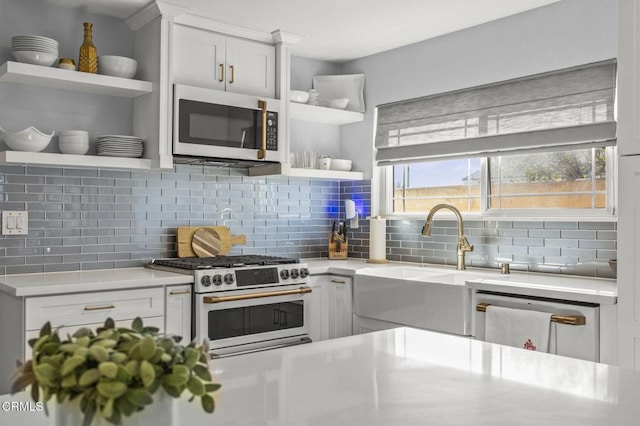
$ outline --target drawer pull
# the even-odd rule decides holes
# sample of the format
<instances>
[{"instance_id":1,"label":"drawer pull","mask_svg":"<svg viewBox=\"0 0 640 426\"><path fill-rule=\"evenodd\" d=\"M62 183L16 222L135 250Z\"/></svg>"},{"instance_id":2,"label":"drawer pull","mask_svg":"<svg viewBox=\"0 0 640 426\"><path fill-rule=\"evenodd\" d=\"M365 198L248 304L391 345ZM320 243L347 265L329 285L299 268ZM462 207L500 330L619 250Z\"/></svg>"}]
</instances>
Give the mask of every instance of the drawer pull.
<instances>
[{"instance_id":1,"label":"drawer pull","mask_svg":"<svg viewBox=\"0 0 640 426\"><path fill-rule=\"evenodd\" d=\"M184 290L180 291L172 291L168 294L171 295L180 295L189 294L192 292L189 290Z\"/></svg>"},{"instance_id":2,"label":"drawer pull","mask_svg":"<svg viewBox=\"0 0 640 426\"><path fill-rule=\"evenodd\" d=\"M572 325L577 326L586 324L586 317L579 315L570 315L552 314L550 321L562 324ZM480 303L476 305L476 312L486 312L487 307L491 305L487 303Z\"/></svg>"},{"instance_id":3,"label":"drawer pull","mask_svg":"<svg viewBox=\"0 0 640 426\"><path fill-rule=\"evenodd\" d=\"M333 279L329 281L332 283L341 284L346 284L346 281L341 280L337 280Z\"/></svg>"},{"instance_id":4,"label":"drawer pull","mask_svg":"<svg viewBox=\"0 0 640 426\"><path fill-rule=\"evenodd\" d=\"M114 309L115 307L115 305L102 305L104 306L99 306L85 307L84 310L87 311L94 311L99 310Z\"/></svg>"}]
</instances>

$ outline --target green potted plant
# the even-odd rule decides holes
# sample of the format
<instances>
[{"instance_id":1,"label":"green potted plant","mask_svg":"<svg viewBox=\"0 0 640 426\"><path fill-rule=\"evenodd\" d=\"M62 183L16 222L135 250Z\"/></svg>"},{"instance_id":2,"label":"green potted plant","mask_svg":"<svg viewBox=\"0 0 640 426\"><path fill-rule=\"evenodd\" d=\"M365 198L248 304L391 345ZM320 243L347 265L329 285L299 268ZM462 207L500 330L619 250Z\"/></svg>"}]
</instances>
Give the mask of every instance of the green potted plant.
<instances>
[{"instance_id":1,"label":"green potted plant","mask_svg":"<svg viewBox=\"0 0 640 426\"><path fill-rule=\"evenodd\" d=\"M203 409L210 414L214 411L213 392L220 388L219 384L213 383L208 367L207 344L198 347L193 341L186 346L179 344L181 338L162 334L154 327L145 327L140 317L134 320L130 329L116 328L113 320L109 318L96 332L86 328L79 329L65 340L61 340L57 331L53 331L49 322L43 326L38 337L28 341L33 350L32 359L19 365L11 393L16 393L30 386L32 400L46 402L55 396L60 408L72 406L78 415L82 412L83 425L88 426L103 419L116 426L154 402L153 394L159 395L161 389L170 396L178 399L186 389L191 395L190 401L199 397Z\"/></svg>"}]
</instances>

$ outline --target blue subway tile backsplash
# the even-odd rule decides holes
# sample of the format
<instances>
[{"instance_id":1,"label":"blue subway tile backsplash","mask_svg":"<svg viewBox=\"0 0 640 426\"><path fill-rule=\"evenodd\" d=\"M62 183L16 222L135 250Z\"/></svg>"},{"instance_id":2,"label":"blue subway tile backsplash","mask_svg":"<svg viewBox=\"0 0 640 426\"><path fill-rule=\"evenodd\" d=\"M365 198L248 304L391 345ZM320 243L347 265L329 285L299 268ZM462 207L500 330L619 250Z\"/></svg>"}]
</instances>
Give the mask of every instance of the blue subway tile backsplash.
<instances>
[{"instance_id":1,"label":"blue subway tile backsplash","mask_svg":"<svg viewBox=\"0 0 640 426\"><path fill-rule=\"evenodd\" d=\"M327 257L327 237L333 221L344 216L344 199L354 199L360 218L360 227L350 231L349 257L367 259L369 251L369 227L367 217L371 216L371 181L342 181L278 176L268 177L249 177L244 170L192 165L176 165L173 171L134 171L105 169L63 168L9 165L0 167L0 192L2 210L24 210L29 212L29 232L27 236L0 236L0 274L83 270L142 266L155 258L176 256L176 228L180 226L222 225L230 227L232 234L247 234L247 245L233 247L231 254L264 254L314 258ZM607 260L616 257L616 224L611 222L510 221L466 220L465 231L475 250L467 255L467 265L493 268L504 262L510 262L512 269L613 278ZM387 226L387 259L400 261L454 265L457 229L454 220L436 220L431 237L423 238L420 232L424 220L389 220Z\"/></svg>"}]
</instances>

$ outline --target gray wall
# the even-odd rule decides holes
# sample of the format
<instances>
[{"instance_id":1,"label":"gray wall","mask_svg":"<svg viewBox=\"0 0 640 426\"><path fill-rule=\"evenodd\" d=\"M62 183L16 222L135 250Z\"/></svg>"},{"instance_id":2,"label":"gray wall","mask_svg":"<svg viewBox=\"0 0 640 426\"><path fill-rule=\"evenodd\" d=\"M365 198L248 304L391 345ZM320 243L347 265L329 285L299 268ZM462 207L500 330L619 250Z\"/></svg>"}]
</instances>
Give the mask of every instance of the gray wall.
<instances>
[{"instance_id":1,"label":"gray wall","mask_svg":"<svg viewBox=\"0 0 640 426\"><path fill-rule=\"evenodd\" d=\"M366 112L364 122L341 127L341 138L345 154L354 160L354 169L365 171L365 177L371 177L373 161L373 114L375 106L384 103L434 94L605 59L617 57L617 0L565 0L547 6L422 42L356 60L342 65L340 70L342 74L366 73L365 94Z\"/></svg>"}]
</instances>

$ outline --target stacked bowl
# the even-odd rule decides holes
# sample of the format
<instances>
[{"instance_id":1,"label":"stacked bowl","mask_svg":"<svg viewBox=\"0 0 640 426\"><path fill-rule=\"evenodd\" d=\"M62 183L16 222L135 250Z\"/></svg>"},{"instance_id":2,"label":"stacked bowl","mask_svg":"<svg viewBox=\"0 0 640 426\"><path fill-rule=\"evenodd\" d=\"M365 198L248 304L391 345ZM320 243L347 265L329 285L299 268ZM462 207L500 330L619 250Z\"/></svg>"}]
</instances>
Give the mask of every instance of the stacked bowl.
<instances>
[{"instance_id":1,"label":"stacked bowl","mask_svg":"<svg viewBox=\"0 0 640 426\"><path fill-rule=\"evenodd\" d=\"M20 62L45 66L52 66L58 59L59 51L58 42L53 39L41 36L33 35L27 35L23 36L15 36L11 38L11 47L13 56Z\"/></svg>"},{"instance_id":2,"label":"stacked bowl","mask_svg":"<svg viewBox=\"0 0 640 426\"><path fill-rule=\"evenodd\" d=\"M87 131L79 130L66 130L58 132L58 145L60 152L64 154L83 155L87 153L89 149L89 135Z\"/></svg>"}]
</instances>

